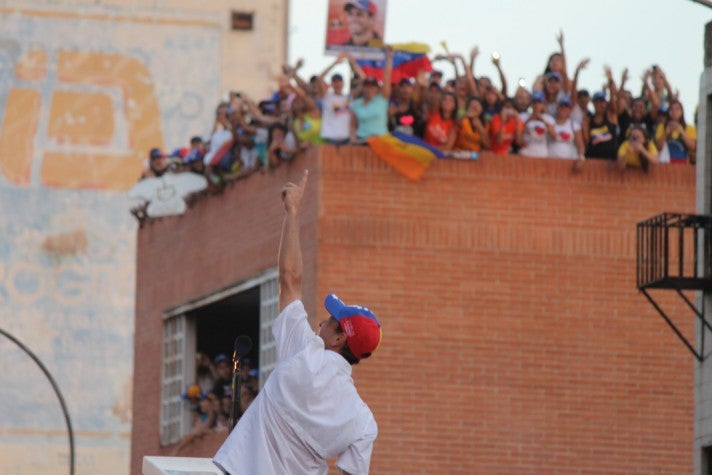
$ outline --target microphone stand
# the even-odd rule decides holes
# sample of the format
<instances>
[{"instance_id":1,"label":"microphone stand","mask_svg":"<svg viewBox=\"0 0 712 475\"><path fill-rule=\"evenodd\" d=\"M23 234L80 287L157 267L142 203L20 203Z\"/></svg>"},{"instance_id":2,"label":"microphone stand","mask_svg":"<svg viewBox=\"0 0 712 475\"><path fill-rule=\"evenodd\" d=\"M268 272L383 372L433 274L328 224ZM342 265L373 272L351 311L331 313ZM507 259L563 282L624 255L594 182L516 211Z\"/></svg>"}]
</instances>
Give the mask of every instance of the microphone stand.
<instances>
[{"instance_id":1,"label":"microphone stand","mask_svg":"<svg viewBox=\"0 0 712 475\"><path fill-rule=\"evenodd\" d=\"M238 419L243 415L240 406L240 388L241 384L240 367L240 359L235 352L233 355L233 374L231 387L232 395L232 401L229 418L228 427L230 433L236 424Z\"/></svg>"},{"instance_id":2,"label":"microphone stand","mask_svg":"<svg viewBox=\"0 0 712 475\"><path fill-rule=\"evenodd\" d=\"M237 337L234 345L233 362L233 375L231 387L232 395L232 401L228 425L229 432L233 431L232 430L243 413L240 403L241 375L241 364L243 359L250 351L252 347L252 341L250 337L245 335L241 335Z\"/></svg>"}]
</instances>

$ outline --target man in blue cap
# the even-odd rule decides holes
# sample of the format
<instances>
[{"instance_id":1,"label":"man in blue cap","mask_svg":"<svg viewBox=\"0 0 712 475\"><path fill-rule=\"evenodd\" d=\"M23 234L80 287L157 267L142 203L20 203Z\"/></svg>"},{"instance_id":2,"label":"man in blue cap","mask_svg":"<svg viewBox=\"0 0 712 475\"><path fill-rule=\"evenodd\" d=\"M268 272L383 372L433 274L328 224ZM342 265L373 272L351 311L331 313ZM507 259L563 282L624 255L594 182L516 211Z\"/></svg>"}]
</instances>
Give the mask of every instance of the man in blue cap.
<instances>
[{"instance_id":1,"label":"man in blue cap","mask_svg":"<svg viewBox=\"0 0 712 475\"><path fill-rule=\"evenodd\" d=\"M301 300L302 259L300 247L298 213L308 178L306 170L298 185L289 182L281 192L286 212L278 256L280 313L273 325L277 354L277 364L260 393L244 414L212 460L229 475L327 475L329 459L337 458L336 465L344 475L368 475L374 440L377 435L377 426L373 414L357 393L351 376L352 366L370 355L377 348L381 338L380 323L368 308L345 304L333 294L326 297L325 306L330 318L320 321L314 316L308 317Z\"/></svg>"}]
</instances>

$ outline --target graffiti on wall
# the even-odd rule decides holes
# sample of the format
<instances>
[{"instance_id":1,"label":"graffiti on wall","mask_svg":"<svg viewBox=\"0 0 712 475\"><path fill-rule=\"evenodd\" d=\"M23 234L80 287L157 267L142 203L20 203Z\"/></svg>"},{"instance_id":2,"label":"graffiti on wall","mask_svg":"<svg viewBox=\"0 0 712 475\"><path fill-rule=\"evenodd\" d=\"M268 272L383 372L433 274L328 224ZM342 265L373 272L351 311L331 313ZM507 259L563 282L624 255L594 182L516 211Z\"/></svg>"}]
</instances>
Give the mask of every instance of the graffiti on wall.
<instances>
[{"instance_id":1,"label":"graffiti on wall","mask_svg":"<svg viewBox=\"0 0 712 475\"><path fill-rule=\"evenodd\" d=\"M219 29L207 23L176 22L154 15L151 20L102 13L84 17L81 12L0 9L0 160L0 327L13 334L36 353L52 373L67 401L77 439L77 473L128 473L134 321L135 227L125 192L137 181L151 147L184 147L190 136L207 134L219 88ZM0 473L40 473L68 462L67 437L61 410L48 382L30 359L12 343L0 338L0 402Z\"/></svg>"}]
</instances>

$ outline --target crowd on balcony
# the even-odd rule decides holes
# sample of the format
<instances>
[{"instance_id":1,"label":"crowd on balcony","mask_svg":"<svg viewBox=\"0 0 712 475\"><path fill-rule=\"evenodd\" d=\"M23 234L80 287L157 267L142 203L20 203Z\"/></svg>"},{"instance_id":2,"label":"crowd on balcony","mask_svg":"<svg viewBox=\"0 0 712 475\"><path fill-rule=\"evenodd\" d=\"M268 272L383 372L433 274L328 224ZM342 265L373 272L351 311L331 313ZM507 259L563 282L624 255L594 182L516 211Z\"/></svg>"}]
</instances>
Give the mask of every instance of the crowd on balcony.
<instances>
[{"instance_id":1,"label":"crowd on balcony","mask_svg":"<svg viewBox=\"0 0 712 475\"><path fill-rule=\"evenodd\" d=\"M196 358L196 370L194 382L189 385L182 397L185 402L186 407L191 413L192 425L190 430L173 449L173 455L177 455L185 448L211 431L228 430L230 415L233 403L232 386L233 369L230 358L225 354L221 353L216 355L213 360L203 353L197 353ZM244 358L241 363L239 378L239 389L240 393L236 398L239 410L236 417L245 412L257 395L259 390L258 370L254 366L250 359Z\"/></svg>"},{"instance_id":2,"label":"crowd on balcony","mask_svg":"<svg viewBox=\"0 0 712 475\"><path fill-rule=\"evenodd\" d=\"M211 135L205 138L193 137L188 144L167 155L159 149L151 149L144 177L159 176L168 171L188 171L205 175L212 187L260 171L275 168L312 146L323 144L364 144L371 137L395 131L416 136L451 157L459 152L504 154L571 159L578 170L588 160L610 160L618 163L621 168L631 167L646 170L654 163L695 164L696 132L694 124L687 121L679 96L660 66L653 65L642 73L640 84L632 84L627 68L616 78L611 68L605 67L606 84L602 90L591 91L578 87L579 79L590 59L581 59L569 76L563 38L560 34L558 51L551 55L530 90L521 81L513 92L510 88L499 57L493 54L491 60L498 72L497 81L475 73L479 51L476 46L467 55L452 53L434 56L431 61L442 69L421 70L415 76L392 83L393 50L387 47L382 79L366 75L354 57L348 54L339 55L324 71L307 79L302 76L303 62L283 66L272 97L255 100L238 91L231 92L227 100L217 105ZM348 87L342 74L330 72L337 64L347 62L351 71ZM452 77L446 78L442 71L446 67L452 70Z\"/></svg>"}]
</instances>

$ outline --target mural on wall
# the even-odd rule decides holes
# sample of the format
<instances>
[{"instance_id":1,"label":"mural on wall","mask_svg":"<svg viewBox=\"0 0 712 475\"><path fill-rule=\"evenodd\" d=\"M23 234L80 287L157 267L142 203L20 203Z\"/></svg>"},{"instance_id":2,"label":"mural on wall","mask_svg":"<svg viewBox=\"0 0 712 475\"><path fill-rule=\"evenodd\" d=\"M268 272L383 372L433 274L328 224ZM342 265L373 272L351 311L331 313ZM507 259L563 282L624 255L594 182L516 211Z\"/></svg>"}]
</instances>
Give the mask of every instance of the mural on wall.
<instances>
[{"instance_id":1,"label":"mural on wall","mask_svg":"<svg viewBox=\"0 0 712 475\"><path fill-rule=\"evenodd\" d=\"M64 395L75 431L77 474L129 473L135 277L135 220L131 217L126 192L136 182L151 147L174 148L185 146L190 136L208 133L218 96L220 30L216 25L200 21L175 20L155 14L149 19L86 8L82 11L1 8L0 23L0 289L0 327L17 337L45 363ZM9 340L0 338L0 473L54 473L68 462L68 439L61 408L48 381L30 358Z\"/></svg>"}]
</instances>

